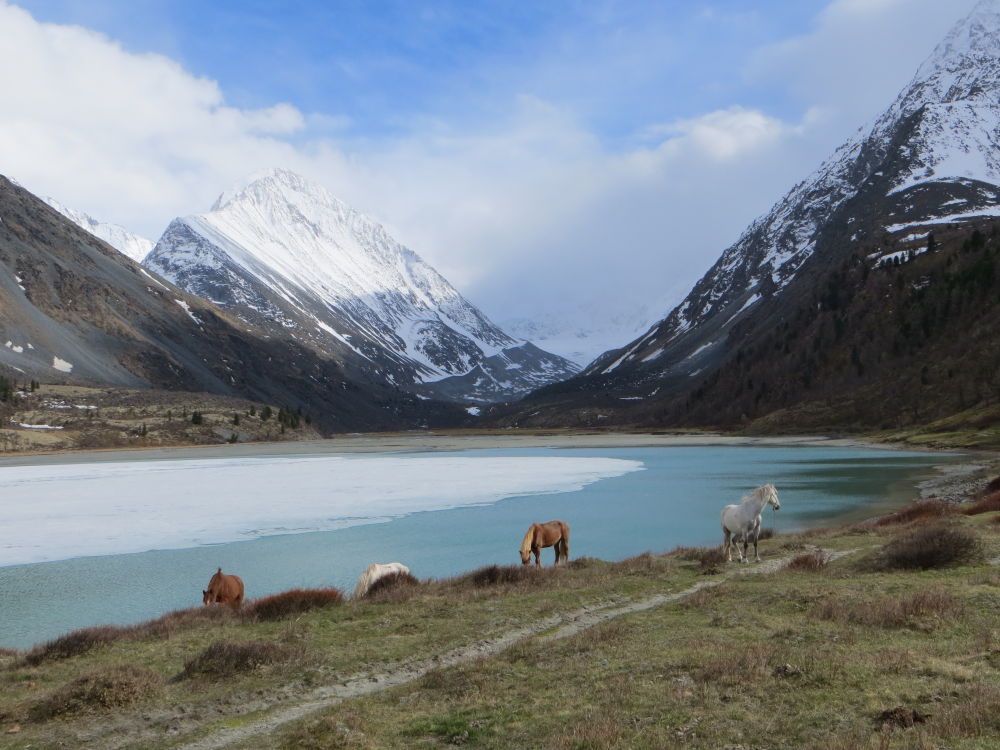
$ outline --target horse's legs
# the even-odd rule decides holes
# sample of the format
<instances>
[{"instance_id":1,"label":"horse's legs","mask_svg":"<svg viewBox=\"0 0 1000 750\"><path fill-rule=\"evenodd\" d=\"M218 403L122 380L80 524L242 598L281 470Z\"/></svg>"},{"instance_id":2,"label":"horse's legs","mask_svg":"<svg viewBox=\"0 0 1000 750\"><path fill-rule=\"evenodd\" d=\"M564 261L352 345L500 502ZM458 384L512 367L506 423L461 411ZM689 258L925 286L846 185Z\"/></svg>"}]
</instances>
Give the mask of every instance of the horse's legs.
<instances>
[{"instance_id":1,"label":"horse's legs","mask_svg":"<svg viewBox=\"0 0 1000 750\"><path fill-rule=\"evenodd\" d=\"M727 527L723 527L724 537L723 553L727 558L727 562L732 562L731 553L732 555L731 533Z\"/></svg>"},{"instance_id":2,"label":"horse's legs","mask_svg":"<svg viewBox=\"0 0 1000 750\"><path fill-rule=\"evenodd\" d=\"M537 546L532 546L532 552L535 558L535 567L541 567L540 558L541 548Z\"/></svg>"},{"instance_id":3,"label":"horse's legs","mask_svg":"<svg viewBox=\"0 0 1000 750\"><path fill-rule=\"evenodd\" d=\"M755 555L756 562L761 562L761 559L759 555L758 549L758 545L759 529L753 534L753 540Z\"/></svg>"},{"instance_id":4,"label":"horse's legs","mask_svg":"<svg viewBox=\"0 0 1000 750\"><path fill-rule=\"evenodd\" d=\"M749 559L747 553L749 542L749 532L745 532L743 535L743 542L740 563L748 563Z\"/></svg>"}]
</instances>

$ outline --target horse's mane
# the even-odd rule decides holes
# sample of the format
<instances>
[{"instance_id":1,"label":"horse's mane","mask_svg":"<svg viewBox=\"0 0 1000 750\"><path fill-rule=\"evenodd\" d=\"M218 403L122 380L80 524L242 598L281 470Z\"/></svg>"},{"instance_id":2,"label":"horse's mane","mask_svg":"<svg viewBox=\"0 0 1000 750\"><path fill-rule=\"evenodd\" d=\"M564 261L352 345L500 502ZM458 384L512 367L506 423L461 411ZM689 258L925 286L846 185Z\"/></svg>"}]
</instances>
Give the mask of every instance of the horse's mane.
<instances>
[{"instance_id":1,"label":"horse's mane","mask_svg":"<svg viewBox=\"0 0 1000 750\"><path fill-rule=\"evenodd\" d=\"M529 553L533 542L536 529L536 525L532 523L524 537L520 549L522 555Z\"/></svg>"}]
</instances>

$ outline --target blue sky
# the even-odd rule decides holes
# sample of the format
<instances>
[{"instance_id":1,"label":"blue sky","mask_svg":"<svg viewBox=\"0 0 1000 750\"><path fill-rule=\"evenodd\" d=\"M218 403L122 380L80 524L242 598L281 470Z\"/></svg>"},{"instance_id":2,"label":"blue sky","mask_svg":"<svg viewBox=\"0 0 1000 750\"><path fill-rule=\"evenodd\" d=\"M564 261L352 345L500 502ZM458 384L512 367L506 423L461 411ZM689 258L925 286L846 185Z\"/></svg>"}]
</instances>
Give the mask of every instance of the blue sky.
<instances>
[{"instance_id":1,"label":"blue sky","mask_svg":"<svg viewBox=\"0 0 1000 750\"><path fill-rule=\"evenodd\" d=\"M761 85L756 92L741 71L741 62L758 48L807 31L815 20L816 6L809 3L747 2L591 2L566 0L539 2L408 2L404 0L337 2L95 2L91 0L26 0L20 4L41 21L76 24L102 32L135 53L156 52L177 60L190 72L219 81L231 105L256 109L286 100L304 111L342 117L352 138L372 138L405 132L414 118L440 119L473 126L498 115L514 93L531 95L573 109L610 143L640 137L645 124L689 117L742 100L766 102L776 115L790 116L796 105L779 91Z\"/></svg>"},{"instance_id":2,"label":"blue sky","mask_svg":"<svg viewBox=\"0 0 1000 750\"><path fill-rule=\"evenodd\" d=\"M742 231L854 132L888 106L951 26L974 6L974 0L763 0L615 1L379 0L343 2L0 0L0 67L9 71L0 100L0 169L30 189L155 240L173 217L207 210L220 192L252 171L273 165L296 170L383 223L495 319L526 317L600 318L627 329L635 317L662 317Z\"/></svg>"}]
</instances>

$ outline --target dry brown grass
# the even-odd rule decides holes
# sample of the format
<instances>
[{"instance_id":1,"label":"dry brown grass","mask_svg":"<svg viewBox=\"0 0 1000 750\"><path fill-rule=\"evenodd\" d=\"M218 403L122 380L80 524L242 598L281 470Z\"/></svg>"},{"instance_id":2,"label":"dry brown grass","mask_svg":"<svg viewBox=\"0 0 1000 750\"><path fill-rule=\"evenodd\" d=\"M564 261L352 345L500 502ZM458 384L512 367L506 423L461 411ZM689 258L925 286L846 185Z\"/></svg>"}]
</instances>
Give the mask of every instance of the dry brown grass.
<instances>
[{"instance_id":1,"label":"dry brown grass","mask_svg":"<svg viewBox=\"0 0 1000 750\"><path fill-rule=\"evenodd\" d=\"M537 568L532 565L509 565L505 566L491 565L480 568L465 575L450 580L454 587L462 588L471 586L477 588L504 586L527 583L532 584L540 583L546 575L545 569Z\"/></svg>"},{"instance_id":2,"label":"dry brown grass","mask_svg":"<svg viewBox=\"0 0 1000 750\"><path fill-rule=\"evenodd\" d=\"M788 570L798 571L813 572L819 571L825 569L827 565L827 559L824 553L820 550L814 549L799 554L792 558L786 566Z\"/></svg>"},{"instance_id":3,"label":"dry brown grass","mask_svg":"<svg viewBox=\"0 0 1000 750\"><path fill-rule=\"evenodd\" d=\"M679 547L670 552L668 556L687 561L697 562L701 571L707 575L715 574L721 571L726 562L726 557L721 546L712 545L704 547Z\"/></svg>"},{"instance_id":4,"label":"dry brown grass","mask_svg":"<svg viewBox=\"0 0 1000 750\"><path fill-rule=\"evenodd\" d=\"M971 562L979 557L982 547L980 540L970 531L941 523L923 525L890 541L877 553L859 562L861 569L873 571L904 570L924 570L941 568Z\"/></svg>"},{"instance_id":5,"label":"dry brown grass","mask_svg":"<svg viewBox=\"0 0 1000 750\"><path fill-rule=\"evenodd\" d=\"M749 643L726 653L705 654L703 659L700 663L688 665L690 674L698 683L716 685L737 685L750 681L758 681L769 677L772 673L775 665L779 663L776 646L766 643Z\"/></svg>"},{"instance_id":6,"label":"dry brown grass","mask_svg":"<svg viewBox=\"0 0 1000 750\"><path fill-rule=\"evenodd\" d=\"M964 503L958 506L958 510L965 515L977 515L989 512L1000 511L1000 491L990 493L979 499L969 503Z\"/></svg>"},{"instance_id":7,"label":"dry brown grass","mask_svg":"<svg viewBox=\"0 0 1000 750\"><path fill-rule=\"evenodd\" d=\"M132 706L153 697L162 689L163 679L151 670L131 665L118 665L95 670L77 678L30 707L27 714L34 721L45 721L59 716L108 711Z\"/></svg>"},{"instance_id":8,"label":"dry brown grass","mask_svg":"<svg viewBox=\"0 0 1000 750\"><path fill-rule=\"evenodd\" d=\"M881 517L874 522L876 526L887 526L903 524L945 516L954 512L954 505L937 499L918 501L895 512Z\"/></svg>"},{"instance_id":9,"label":"dry brown grass","mask_svg":"<svg viewBox=\"0 0 1000 750\"><path fill-rule=\"evenodd\" d=\"M222 641L213 643L198 655L184 664L183 676L189 678L198 676L218 679L253 671L263 666L290 662L295 656L295 651L275 643L258 641L252 642L237 642Z\"/></svg>"},{"instance_id":10,"label":"dry brown grass","mask_svg":"<svg viewBox=\"0 0 1000 750\"><path fill-rule=\"evenodd\" d=\"M420 584L419 580L409 572L397 571L376 580L363 595L362 599L384 603L400 603L410 599L419 588Z\"/></svg>"},{"instance_id":11,"label":"dry brown grass","mask_svg":"<svg viewBox=\"0 0 1000 750\"><path fill-rule=\"evenodd\" d=\"M36 666L44 662L66 659L86 653L96 648L107 645L123 638L127 629L122 627L106 625L107 626L95 626L73 631L57 638L33 647L24 657L24 662L29 665Z\"/></svg>"},{"instance_id":12,"label":"dry brown grass","mask_svg":"<svg viewBox=\"0 0 1000 750\"><path fill-rule=\"evenodd\" d=\"M245 619L253 621L269 621L278 620L315 610L342 604L344 600L343 592L335 588L324 588L320 589L294 589L254 600L245 605L242 615Z\"/></svg>"},{"instance_id":13,"label":"dry brown grass","mask_svg":"<svg viewBox=\"0 0 1000 750\"><path fill-rule=\"evenodd\" d=\"M238 617L230 607L202 606L173 611L158 618L130 626L103 625L79 629L33 647L23 656L23 663L34 667L44 662L67 659L87 653L97 648L121 641L133 641L147 639L168 639L178 630L231 621Z\"/></svg>"},{"instance_id":14,"label":"dry brown grass","mask_svg":"<svg viewBox=\"0 0 1000 750\"><path fill-rule=\"evenodd\" d=\"M842 623L885 628L896 628L912 625L919 621L956 619L966 611L964 602L945 590L935 588L918 592L908 597L896 597L877 600L848 601L838 598L828 598L819 603L814 610L814 615L820 619Z\"/></svg>"}]
</instances>

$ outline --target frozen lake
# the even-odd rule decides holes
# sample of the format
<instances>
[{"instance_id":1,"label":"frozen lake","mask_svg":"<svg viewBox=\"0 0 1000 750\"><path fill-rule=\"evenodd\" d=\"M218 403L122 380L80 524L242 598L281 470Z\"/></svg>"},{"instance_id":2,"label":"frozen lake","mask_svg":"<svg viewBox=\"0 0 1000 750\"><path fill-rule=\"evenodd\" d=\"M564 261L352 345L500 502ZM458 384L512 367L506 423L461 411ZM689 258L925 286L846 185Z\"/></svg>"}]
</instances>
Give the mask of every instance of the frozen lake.
<instances>
[{"instance_id":1,"label":"frozen lake","mask_svg":"<svg viewBox=\"0 0 1000 750\"><path fill-rule=\"evenodd\" d=\"M0 646L23 647L77 628L100 623L132 623L200 602L200 592L217 567L242 575L250 598L294 587L336 586L348 591L369 562L401 560L420 578L448 576L492 563L515 564L521 536L531 522L562 518L571 525L571 555L618 559L646 551L719 542L718 510L759 484L775 482L783 510L766 512L763 525L786 531L871 515L908 499L914 484L954 457L869 449L807 445L776 446L684 445L671 447L495 449L449 453L274 456L105 462L0 467L0 498L5 520L0 533ZM550 565L553 551L545 550L543 561Z\"/></svg>"}]
</instances>

